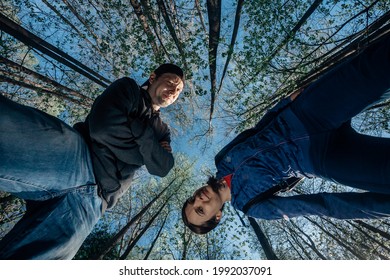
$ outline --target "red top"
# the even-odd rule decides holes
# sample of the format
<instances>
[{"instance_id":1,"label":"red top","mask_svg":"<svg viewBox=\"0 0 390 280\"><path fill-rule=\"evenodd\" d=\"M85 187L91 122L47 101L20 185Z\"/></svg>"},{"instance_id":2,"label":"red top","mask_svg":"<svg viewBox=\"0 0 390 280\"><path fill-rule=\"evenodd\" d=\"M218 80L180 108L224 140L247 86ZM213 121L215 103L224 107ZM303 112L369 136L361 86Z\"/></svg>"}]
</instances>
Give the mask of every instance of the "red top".
<instances>
[{"instance_id":1,"label":"red top","mask_svg":"<svg viewBox=\"0 0 390 280\"><path fill-rule=\"evenodd\" d=\"M226 183L230 190L231 188L231 184L232 174L230 174L222 178L224 179Z\"/></svg>"}]
</instances>

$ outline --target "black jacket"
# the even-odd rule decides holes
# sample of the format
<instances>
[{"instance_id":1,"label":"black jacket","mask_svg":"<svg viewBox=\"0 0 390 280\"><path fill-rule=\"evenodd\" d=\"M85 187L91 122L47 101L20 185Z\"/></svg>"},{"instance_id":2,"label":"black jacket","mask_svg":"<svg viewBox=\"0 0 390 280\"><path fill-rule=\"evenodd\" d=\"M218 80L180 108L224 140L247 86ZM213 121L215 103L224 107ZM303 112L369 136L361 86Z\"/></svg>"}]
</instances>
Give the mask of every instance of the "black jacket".
<instances>
[{"instance_id":1,"label":"black jacket","mask_svg":"<svg viewBox=\"0 0 390 280\"><path fill-rule=\"evenodd\" d=\"M111 208L129 187L135 171L144 164L150 174L165 177L174 165L174 159L171 153L167 152L160 144L161 140L170 142L170 131L168 125L162 121L158 112L153 112L151 99L147 91L139 87L134 80L127 78L122 78L112 83L95 101L89 114L84 123L79 123L74 126L82 134L89 144L96 179L102 196L107 203L106 207Z\"/></svg>"}]
</instances>

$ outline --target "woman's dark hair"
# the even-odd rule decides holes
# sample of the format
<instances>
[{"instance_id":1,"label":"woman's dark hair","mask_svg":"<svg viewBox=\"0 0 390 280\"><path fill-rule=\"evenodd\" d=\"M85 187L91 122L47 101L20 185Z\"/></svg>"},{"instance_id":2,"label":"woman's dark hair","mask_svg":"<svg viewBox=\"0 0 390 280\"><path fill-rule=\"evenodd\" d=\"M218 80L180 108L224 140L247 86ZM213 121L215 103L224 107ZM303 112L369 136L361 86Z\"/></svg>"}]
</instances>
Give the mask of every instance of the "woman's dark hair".
<instances>
[{"instance_id":1,"label":"woman's dark hair","mask_svg":"<svg viewBox=\"0 0 390 280\"><path fill-rule=\"evenodd\" d=\"M224 187L224 185L221 180L216 179L214 176L210 176L208 179L207 183L206 184L210 186L214 191L214 192L218 192L220 189Z\"/></svg>"},{"instance_id":2,"label":"woman's dark hair","mask_svg":"<svg viewBox=\"0 0 390 280\"><path fill-rule=\"evenodd\" d=\"M193 232L197 234L205 234L212 230L219 224L220 220L218 220L216 216L215 216L201 225L195 225L189 222L186 215L185 210L188 204L193 204L195 200L195 195L187 199L183 205L182 210L182 219L185 225ZM207 183L214 191L218 191L224 185L218 180L213 176L208 179ZM220 210L222 211L224 206L224 204Z\"/></svg>"}]
</instances>

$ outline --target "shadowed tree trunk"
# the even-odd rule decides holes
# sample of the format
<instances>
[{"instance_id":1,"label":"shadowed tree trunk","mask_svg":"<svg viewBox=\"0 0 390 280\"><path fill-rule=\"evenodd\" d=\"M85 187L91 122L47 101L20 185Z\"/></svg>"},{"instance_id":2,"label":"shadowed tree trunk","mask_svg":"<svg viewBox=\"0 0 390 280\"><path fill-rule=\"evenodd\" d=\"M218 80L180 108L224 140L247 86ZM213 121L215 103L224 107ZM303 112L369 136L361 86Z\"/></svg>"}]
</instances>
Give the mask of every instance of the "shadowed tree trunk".
<instances>
[{"instance_id":1,"label":"shadowed tree trunk","mask_svg":"<svg viewBox=\"0 0 390 280\"><path fill-rule=\"evenodd\" d=\"M161 35L161 31L158 27L156 15L154 14L153 10L150 5L150 1L148 0L140 0L144 13L148 19L148 20L151 24L152 29L153 28L155 36L156 36L164 53L168 60L172 59L170 54L166 48L164 44L163 36Z\"/></svg>"},{"instance_id":2,"label":"shadowed tree trunk","mask_svg":"<svg viewBox=\"0 0 390 280\"><path fill-rule=\"evenodd\" d=\"M376 21L369 26L363 31L359 32L344 42L338 45L324 54L315 58L315 59L298 66L296 68L304 66L307 64L311 64L321 60L324 60L320 65L312 70L303 77L295 81L296 88L294 91L302 90L332 68L362 51L362 48L368 46L376 40L388 33L388 26L382 26L390 21L390 11L389 11ZM266 99L265 103L274 104L278 101L278 98L291 94L291 91L286 91L286 88L291 89L290 84L281 89L281 95L272 95L273 103ZM263 106L265 102L261 102L241 113L242 116L250 113ZM347 21L349 21L366 12L378 1L377 1L366 8ZM373 106L367 109L378 108L389 104L389 102L384 102ZM255 115L261 115L270 108L268 106L261 111L257 111ZM291 71L295 70L290 68L288 69L284 69L284 71ZM245 85L242 89L246 87Z\"/></svg>"},{"instance_id":3,"label":"shadowed tree trunk","mask_svg":"<svg viewBox=\"0 0 390 280\"><path fill-rule=\"evenodd\" d=\"M8 81L13 84L26 87L32 89L37 90L41 90L59 97L70 101L85 107L90 107L93 101L93 99L69 88L49 78L29 69L10 60L1 56L0 57L0 63L6 66L15 71L14 73L8 72L0 69L0 73L1 73L9 77ZM34 83L20 76L21 72L40 81L41 83ZM53 87L54 89L49 88L45 87L41 84L47 84ZM10 76L17 77L12 79ZM80 97L80 100L76 99Z\"/></svg>"},{"instance_id":4,"label":"shadowed tree trunk","mask_svg":"<svg viewBox=\"0 0 390 280\"><path fill-rule=\"evenodd\" d=\"M145 15L144 14L142 10L141 3L136 0L130 0L130 2L139 21L142 27L148 38L149 43L151 44L154 55L157 55L158 53L158 47L155 41L155 37L150 28Z\"/></svg>"},{"instance_id":5,"label":"shadowed tree trunk","mask_svg":"<svg viewBox=\"0 0 390 280\"><path fill-rule=\"evenodd\" d=\"M371 232L366 232L363 228L369 229L365 227L365 226L354 223L348 221L349 224L364 236L368 240L370 240L370 242L374 243L380 247L384 250L388 252L390 252L390 248L388 247L381 241L376 238L382 231L374 227L373 228L372 232L370 229L369 231ZM384 259L388 259L388 257L382 255L381 258ZM365 224L364 221L363 224Z\"/></svg>"},{"instance_id":6,"label":"shadowed tree trunk","mask_svg":"<svg viewBox=\"0 0 390 280\"><path fill-rule=\"evenodd\" d=\"M268 260L277 260L278 258L272 248L268 240L268 239L255 219L251 217L248 218L253 229L261 245Z\"/></svg>"},{"instance_id":7,"label":"shadowed tree trunk","mask_svg":"<svg viewBox=\"0 0 390 280\"><path fill-rule=\"evenodd\" d=\"M183 235L183 249L181 255L181 260L185 260L187 259L188 249L190 244L192 240L193 235L194 233L186 227L185 227ZM187 239L185 238L188 237Z\"/></svg>"},{"instance_id":8,"label":"shadowed tree trunk","mask_svg":"<svg viewBox=\"0 0 390 280\"><path fill-rule=\"evenodd\" d=\"M338 237L333 234L333 233L326 229L317 222L314 220L308 217L306 217L304 218L308 220L319 228L320 228L322 232L323 232L328 236L334 240L339 245L345 249L353 255L358 259L362 260L366 259L365 256L364 256L358 252L352 247L348 245L345 241Z\"/></svg>"},{"instance_id":9,"label":"shadowed tree trunk","mask_svg":"<svg viewBox=\"0 0 390 280\"><path fill-rule=\"evenodd\" d=\"M132 249L143 235L150 227L154 221L160 214L163 209L169 201L170 197L172 197L171 195L165 202L153 216L143 228L139 234L129 243L125 251L119 258L123 260L126 259Z\"/></svg>"},{"instance_id":10,"label":"shadowed tree trunk","mask_svg":"<svg viewBox=\"0 0 390 280\"><path fill-rule=\"evenodd\" d=\"M268 66L271 61L288 42L293 39L295 35L301 27L305 24L307 20L314 12L323 1L324 0L315 0L309 8L304 14L294 27L287 34L284 38L273 50L261 64L260 67L252 76L248 81L248 82L240 91L244 89L247 85L253 82L253 78L259 75Z\"/></svg>"},{"instance_id":11,"label":"shadowed tree trunk","mask_svg":"<svg viewBox=\"0 0 390 280\"><path fill-rule=\"evenodd\" d=\"M184 65L184 70L189 70L186 60L186 55L183 48L182 44L179 39L176 32L174 27L170 18L164 2L163 0L156 0L163 17L167 28L178 50L181 57L182 62Z\"/></svg>"},{"instance_id":12,"label":"shadowed tree trunk","mask_svg":"<svg viewBox=\"0 0 390 280\"><path fill-rule=\"evenodd\" d=\"M313 251L320 259L325 260L327 259L317 248L314 241L312 239L309 235L304 232L304 230L291 221L291 223L297 231L301 233L299 236L303 242L313 250ZM305 237L306 239L302 238Z\"/></svg>"},{"instance_id":13,"label":"shadowed tree trunk","mask_svg":"<svg viewBox=\"0 0 390 280\"><path fill-rule=\"evenodd\" d=\"M194 4L195 8L197 11L202 28L203 29L205 33L207 33L207 29L205 24L204 21L201 9L201 4L200 6L199 0L195 0Z\"/></svg>"},{"instance_id":14,"label":"shadowed tree trunk","mask_svg":"<svg viewBox=\"0 0 390 280\"><path fill-rule=\"evenodd\" d=\"M217 85L216 77L217 69L217 59L218 47L220 39L221 19L221 0L207 0L207 7L209 23L209 64L211 87L211 93L210 91L211 96L210 111L209 121L211 122L213 116L216 97Z\"/></svg>"},{"instance_id":15,"label":"shadowed tree trunk","mask_svg":"<svg viewBox=\"0 0 390 280\"><path fill-rule=\"evenodd\" d=\"M91 26L78 12L76 8L71 5L67 0L62 0L63 2L73 14L79 21L79 22L83 24L83 25L88 31L92 37L94 37L97 43L102 43L102 39L97 35L91 27Z\"/></svg>"},{"instance_id":16,"label":"shadowed tree trunk","mask_svg":"<svg viewBox=\"0 0 390 280\"><path fill-rule=\"evenodd\" d=\"M390 234L384 231L380 230L380 229L369 224L363 221L359 220L355 220L354 223L356 223L363 227L364 227L369 230L377 234L378 234L384 238L388 240L390 240Z\"/></svg>"},{"instance_id":17,"label":"shadowed tree trunk","mask_svg":"<svg viewBox=\"0 0 390 280\"><path fill-rule=\"evenodd\" d=\"M147 260L153 249L155 244L159 238L161 233L164 228L166 221L168 217L168 214L167 214L164 219L164 220L161 225L159 230L152 242L150 247L144 258L144 260Z\"/></svg>"},{"instance_id":18,"label":"shadowed tree trunk","mask_svg":"<svg viewBox=\"0 0 390 280\"><path fill-rule=\"evenodd\" d=\"M91 259L103 259L104 255L108 253L121 239L135 222L139 220L145 213L162 195L173 183L176 179L175 177L170 183L166 188L165 188L154 198L146 205L141 209L141 211L132 218L116 235L103 246L99 253L98 253L90 258Z\"/></svg>"},{"instance_id":19,"label":"shadowed tree trunk","mask_svg":"<svg viewBox=\"0 0 390 280\"><path fill-rule=\"evenodd\" d=\"M241 13L244 0L238 0L237 6L236 9L234 25L230 44L228 48L227 56L223 71L222 72L222 76L221 78L219 87L218 92L221 90L223 82L224 79L233 53L234 51L234 46L236 42L238 31L240 24Z\"/></svg>"},{"instance_id":20,"label":"shadowed tree trunk","mask_svg":"<svg viewBox=\"0 0 390 280\"><path fill-rule=\"evenodd\" d=\"M111 82L69 55L40 38L6 17L0 13L0 29L4 31L22 42L27 45L35 49L65 65L95 82L96 83L105 87Z\"/></svg>"}]
</instances>

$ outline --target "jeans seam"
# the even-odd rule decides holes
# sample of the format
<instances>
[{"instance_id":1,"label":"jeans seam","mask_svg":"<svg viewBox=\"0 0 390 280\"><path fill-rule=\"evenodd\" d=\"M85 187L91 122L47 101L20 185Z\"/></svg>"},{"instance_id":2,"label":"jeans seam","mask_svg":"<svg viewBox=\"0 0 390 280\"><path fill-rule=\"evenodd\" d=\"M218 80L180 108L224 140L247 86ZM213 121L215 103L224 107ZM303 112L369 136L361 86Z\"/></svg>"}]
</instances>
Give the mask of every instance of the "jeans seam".
<instances>
[{"instance_id":1,"label":"jeans seam","mask_svg":"<svg viewBox=\"0 0 390 280\"><path fill-rule=\"evenodd\" d=\"M43 191L47 193L48 194L41 197L44 198L52 194L43 186L34 184L30 182L26 181L13 177L8 176L0 175L0 180L17 183L17 184L21 184L35 187L36 188L40 190L38 191Z\"/></svg>"},{"instance_id":2,"label":"jeans seam","mask_svg":"<svg viewBox=\"0 0 390 280\"><path fill-rule=\"evenodd\" d=\"M46 189L45 186L34 184L30 182L24 181L17 178L8 176L0 175L0 181L6 181L35 187L38 189L34 192L42 191L46 193L36 198L37 201L41 201L61 196L68 193L75 192L82 192L86 193L86 191L91 192L91 189L88 187L94 187L98 188L96 184L87 184L69 188L67 189L57 191L53 192Z\"/></svg>"}]
</instances>

